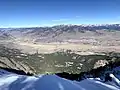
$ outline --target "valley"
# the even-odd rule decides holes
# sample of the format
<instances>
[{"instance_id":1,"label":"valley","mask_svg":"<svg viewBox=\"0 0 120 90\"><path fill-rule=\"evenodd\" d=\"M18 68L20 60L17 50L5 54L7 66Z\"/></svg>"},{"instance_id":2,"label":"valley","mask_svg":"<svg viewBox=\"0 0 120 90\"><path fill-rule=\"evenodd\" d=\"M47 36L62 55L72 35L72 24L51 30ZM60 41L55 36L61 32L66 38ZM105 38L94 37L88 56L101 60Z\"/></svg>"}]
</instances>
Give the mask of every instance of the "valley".
<instances>
[{"instance_id":1,"label":"valley","mask_svg":"<svg viewBox=\"0 0 120 90\"><path fill-rule=\"evenodd\" d=\"M37 74L48 73L66 72L69 73L77 73L86 72L91 70L95 68L98 68L107 64L112 61L113 62L119 61L120 47L120 37L119 39L120 33L120 25L110 25L96 26L92 26L70 25L72 26L66 25L59 25L61 26L46 27L26 28L12 28L8 30L9 29L0 29L0 67L10 68L24 71L27 73Z\"/></svg>"}]
</instances>

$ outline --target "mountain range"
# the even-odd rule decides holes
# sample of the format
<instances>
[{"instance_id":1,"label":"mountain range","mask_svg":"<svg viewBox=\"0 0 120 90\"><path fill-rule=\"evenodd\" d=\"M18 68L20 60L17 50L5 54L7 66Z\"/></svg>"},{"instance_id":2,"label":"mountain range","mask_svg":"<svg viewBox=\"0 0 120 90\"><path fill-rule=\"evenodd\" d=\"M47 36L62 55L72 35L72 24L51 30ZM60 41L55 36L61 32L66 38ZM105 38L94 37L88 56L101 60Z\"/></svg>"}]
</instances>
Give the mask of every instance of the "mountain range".
<instances>
[{"instance_id":1,"label":"mountain range","mask_svg":"<svg viewBox=\"0 0 120 90\"><path fill-rule=\"evenodd\" d=\"M96 52L104 52L109 51L107 52L114 51L119 51L120 39L119 40L120 32L120 24L108 24L102 25L102 24L100 25L61 25L49 27L40 27L22 28L0 28L0 40L1 44L9 46L11 48L16 48L28 53L35 53L37 49L39 51L37 52L44 53L48 52L48 53L57 51L62 50L66 50L70 49L77 52L79 51Z\"/></svg>"},{"instance_id":2,"label":"mountain range","mask_svg":"<svg viewBox=\"0 0 120 90\"><path fill-rule=\"evenodd\" d=\"M107 64L112 61L114 62L119 61L120 41L120 37L119 39L120 33L120 24L107 24L105 25L61 25L49 27L41 27L21 28L0 28L0 67L8 68L25 71L27 73L39 74L44 73L51 73L62 72L77 73L86 72L98 67L103 66Z\"/></svg>"}]
</instances>

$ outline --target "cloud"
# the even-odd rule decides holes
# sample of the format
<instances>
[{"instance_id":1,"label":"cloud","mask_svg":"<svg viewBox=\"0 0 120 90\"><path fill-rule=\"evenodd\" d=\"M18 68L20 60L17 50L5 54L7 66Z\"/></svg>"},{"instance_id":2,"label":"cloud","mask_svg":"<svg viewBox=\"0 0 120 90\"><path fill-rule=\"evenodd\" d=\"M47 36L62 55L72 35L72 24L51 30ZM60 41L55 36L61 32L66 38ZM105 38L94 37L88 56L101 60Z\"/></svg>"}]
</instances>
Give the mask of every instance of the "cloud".
<instances>
[{"instance_id":1,"label":"cloud","mask_svg":"<svg viewBox=\"0 0 120 90\"><path fill-rule=\"evenodd\" d=\"M108 24L120 24L120 22L118 21L114 22L108 22Z\"/></svg>"},{"instance_id":2,"label":"cloud","mask_svg":"<svg viewBox=\"0 0 120 90\"><path fill-rule=\"evenodd\" d=\"M81 16L76 16L76 18L81 18Z\"/></svg>"},{"instance_id":3,"label":"cloud","mask_svg":"<svg viewBox=\"0 0 120 90\"><path fill-rule=\"evenodd\" d=\"M66 21L71 20L69 19L57 19L55 20L51 20L55 22Z\"/></svg>"},{"instance_id":4,"label":"cloud","mask_svg":"<svg viewBox=\"0 0 120 90\"><path fill-rule=\"evenodd\" d=\"M54 22L59 22L72 20L79 18L81 18L81 16L76 16L72 18L65 18L52 20Z\"/></svg>"}]
</instances>

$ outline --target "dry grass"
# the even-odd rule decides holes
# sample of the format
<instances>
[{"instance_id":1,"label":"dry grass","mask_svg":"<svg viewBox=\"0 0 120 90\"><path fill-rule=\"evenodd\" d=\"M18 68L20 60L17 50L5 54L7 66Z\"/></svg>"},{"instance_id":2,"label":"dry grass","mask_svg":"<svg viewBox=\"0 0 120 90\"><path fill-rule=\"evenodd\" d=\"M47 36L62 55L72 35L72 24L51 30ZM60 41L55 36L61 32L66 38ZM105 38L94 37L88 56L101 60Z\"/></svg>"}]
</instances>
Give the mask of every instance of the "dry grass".
<instances>
[{"instance_id":1,"label":"dry grass","mask_svg":"<svg viewBox=\"0 0 120 90\"><path fill-rule=\"evenodd\" d=\"M83 44L66 43L42 43L36 44L24 42L18 42L20 43L16 43L16 47L20 49L24 52L31 53L35 53L37 51L40 53L51 53L62 50L71 50L77 53L82 54L91 54L95 52L112 52L112 51L116 52L120 52L120 46L96 46L88 44L87 45ZM78 52L79 51L81 52Z\"/></svg>"},{"instance_id":2,"label":"dry grass","mask_svg":"<svg viewBox=\"0 0 120 90\"><path fill-rule=\"evenodd\" d=\"M39 52L43 53L48 52L48 53L56 51L63 50L63 49L66 50L79 51L86 51L92 48L94 46L90 45L78 44L62 43L61 44L55 43L45 43L47 44L43 43L37 44L30 43L20 42L22 43L17 43L22 47L20 48L24 47L28 47L31 48L32 51L32 49L39 50Z\"/></svg>"}]
</instances>

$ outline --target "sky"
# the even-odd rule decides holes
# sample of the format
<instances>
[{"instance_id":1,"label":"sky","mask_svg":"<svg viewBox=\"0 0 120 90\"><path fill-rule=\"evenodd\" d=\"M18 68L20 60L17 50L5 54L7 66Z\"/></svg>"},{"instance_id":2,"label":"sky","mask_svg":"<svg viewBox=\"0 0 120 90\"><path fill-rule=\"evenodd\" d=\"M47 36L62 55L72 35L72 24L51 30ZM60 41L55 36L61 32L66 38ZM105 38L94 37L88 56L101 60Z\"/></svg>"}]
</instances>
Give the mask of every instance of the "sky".
<instances>
[{"instance_id":1,"label":"sky","mask_svg":"<svg viewBox=\"0 0 120 90\"><path fill-rule=\"evenodd\" d=\"M19 27L44 26L48 26L64 24L105 24L120 23L120 0L0 0L0 27Z\"/></svg>"}]
</instances>

